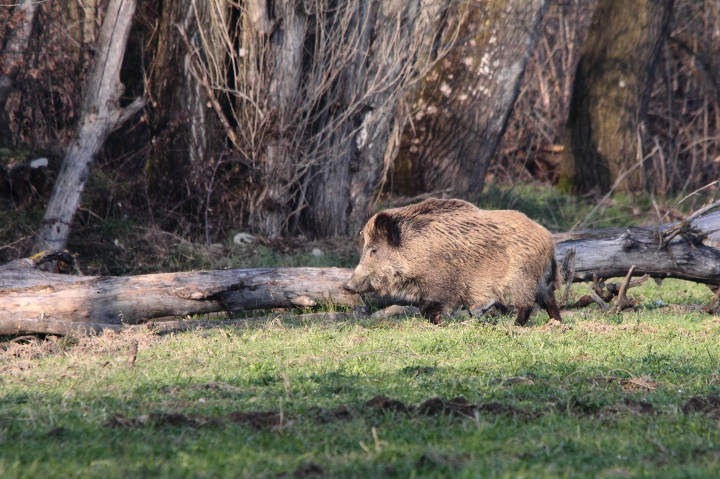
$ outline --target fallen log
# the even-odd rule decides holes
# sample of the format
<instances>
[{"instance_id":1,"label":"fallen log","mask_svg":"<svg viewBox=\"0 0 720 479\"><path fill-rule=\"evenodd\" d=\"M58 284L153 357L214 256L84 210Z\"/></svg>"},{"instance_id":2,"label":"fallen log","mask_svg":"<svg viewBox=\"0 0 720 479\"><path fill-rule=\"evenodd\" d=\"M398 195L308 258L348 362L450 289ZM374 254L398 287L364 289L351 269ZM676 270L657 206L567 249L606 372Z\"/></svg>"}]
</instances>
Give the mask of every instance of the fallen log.
<instances>
[{"instance_id":1,"label":"fallen log","mask_svg":"<svg viewBox=\"0 0 720 479\"><path fill-rule=\"evenodd\" d=\"M573 281L592 281L593 277L603 279L625 276L632 266L635 266L631 276L640 276L647 275L653 278L678 278L720 287L720 250L717 246L720 232L720 211L692 221L693 229L689 229L682 235L674 236L667 244L664 234L679 223L664 225L660 228L644 227L631 227L593 230L554 234L553 238L556 243L557 262L561 264L566 254L572 249L576 251Z\"/></svg>"},{"instance_id":2,"label":"fallen log","mask_svg":"<svg viewBox=\"0 0 720 479\"><path fill-rule=\"evenodd\" d=\"M74 276L38 271L32 259L21 259L0 267L0 334L9 335L36 333L66 334L72 332L90 333L106 329L119 329L161 317L174 317L226 311L233 312L281 308L308 307L328 303L340 306L358 306L360 301L342 288L351 275L351 270L339 268L269 268L153 274L129 277ZM554 235L559 263L571 249L575 251L573 281L587 281L623 276L633 267L632 276L646 275L656 278L679 278L707 284L714 287L720 286L720 249L703 243L705 234L720 227L720 212L702 218L702 224L693 222L694 230L687 228L667 242L663 239L663 229L636 227L586 231Z\"/></svg>"},{"instance_id":3,"label":"fallen log","mask_svg":"<svg viewBox=\"0 0 720 479\"><path fill-rule=\"evenodd\" d=\"M325 304L356 306L360 301L342 288L351 275L351 270L339 268L269 268L153 274L129 277L73 276L36 271L33 260L22 259L0 268L0 334L91 332L106 328L115 329L160 317L193 315L222 311L233 312L281 308L308 307Z\"/></svg>"}]
</instances>

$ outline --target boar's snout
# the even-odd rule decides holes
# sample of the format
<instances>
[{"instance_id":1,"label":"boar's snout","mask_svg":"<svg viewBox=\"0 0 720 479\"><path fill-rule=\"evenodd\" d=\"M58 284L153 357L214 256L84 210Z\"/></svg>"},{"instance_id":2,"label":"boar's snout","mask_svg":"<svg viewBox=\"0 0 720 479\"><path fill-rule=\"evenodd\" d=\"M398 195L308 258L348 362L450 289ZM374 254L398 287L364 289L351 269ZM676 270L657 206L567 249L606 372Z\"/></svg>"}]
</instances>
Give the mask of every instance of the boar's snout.
<instances>
[{"instance_id":1,"label":"boar's snout","mask_svg":"<svg viewBox=\"0 0 720 479\"><path fill-rule=\"evenodd\" d=\"M362 265L360 265L353 274L349 281L342 287L346 290L351 294L366 293L372 290L369 284L369 278L365 271L362 269Z\"/></svg>"},{"instance_id":2,"label":"boar's snout","mask_svg":"<svg viewBox=\"0 0 720 479\"><path fill-rule=\"evenodd\" d=\"M357 294L357 292L355 284L351 281L344 285L343 284L343 288L351 294Z\"/></svg>"}]
</instances>

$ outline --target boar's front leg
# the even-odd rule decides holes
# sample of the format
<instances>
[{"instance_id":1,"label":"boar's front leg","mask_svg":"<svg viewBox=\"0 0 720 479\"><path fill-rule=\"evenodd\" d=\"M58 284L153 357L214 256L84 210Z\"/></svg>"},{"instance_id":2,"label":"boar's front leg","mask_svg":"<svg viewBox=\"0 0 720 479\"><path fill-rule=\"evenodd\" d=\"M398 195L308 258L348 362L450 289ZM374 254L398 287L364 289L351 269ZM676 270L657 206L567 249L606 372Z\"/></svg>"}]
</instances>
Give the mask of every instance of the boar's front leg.
<instances>
[{"instance_id":1,"label":"boar's front leg","mask_svg":"<svg viewBox=\"0 0 720 479\"><path fill-rule=\"evenodd\" d=\"M439 325L444 323L441 317L444 308L441 303L421 300L420 305L420 313L433 324Z\"/></svg>"},{"instance_id":2,"label":"boar's front leg","mask_svg":"<svg viewBox=\"0 0 720 479\"><path fill-rule=\"evenodd\" d=\"M551 297L543 306L552 320L553 319L562 322L562 318L560 314L559 308L555 299Z\"/></svg>"}]
</instances>

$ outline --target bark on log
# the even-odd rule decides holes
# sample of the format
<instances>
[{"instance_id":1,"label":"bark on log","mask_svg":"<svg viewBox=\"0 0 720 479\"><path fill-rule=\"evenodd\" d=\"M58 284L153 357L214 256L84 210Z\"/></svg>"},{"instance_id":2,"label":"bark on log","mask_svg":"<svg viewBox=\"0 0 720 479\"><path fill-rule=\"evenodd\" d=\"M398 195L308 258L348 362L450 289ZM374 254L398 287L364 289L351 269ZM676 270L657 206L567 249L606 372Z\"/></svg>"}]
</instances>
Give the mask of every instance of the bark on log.
<instances>
[{"instance_id":1,"label":"bark on log","mask_svg":"<svg viewBox=\"0 0 720 479\"><path fill-rule=\"evenodd\" d=\"M340 306L356 306L360 301L342 288L351 275L351 270L339 268L277 268L170 273L125 277L72 276L38 271L31 259L22 259L0 267L0 334L97 332L103 329L121 329L129 325L143 323L153 318L227 311L233 312L258 309L288 308L329 302ZM576 250L574 281L624 276L633 265L633 276L646 274L658 278L680 278L720 287L720 249L702 243L696 239L678 236L665 246L661 246L661 238L654 228L632 227L559 234L555 235L557 254L560 263L571 248ZM692 225L705 233L720 228L720 211L694 221ZM710 243L716 244L720 231L710 234ZM370 298L375 303L381 298Z\"/></svg>"}]
</instances>

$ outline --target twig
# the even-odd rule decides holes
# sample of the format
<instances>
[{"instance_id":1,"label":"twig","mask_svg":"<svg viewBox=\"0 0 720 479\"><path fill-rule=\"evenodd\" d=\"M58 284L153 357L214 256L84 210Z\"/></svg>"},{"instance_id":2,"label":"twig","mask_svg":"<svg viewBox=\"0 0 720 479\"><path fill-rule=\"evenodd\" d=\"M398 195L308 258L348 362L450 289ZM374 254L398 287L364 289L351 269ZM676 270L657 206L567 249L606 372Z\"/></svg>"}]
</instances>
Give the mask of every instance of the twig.
<instances>
[{"instance_id":1,"label":"twig","mask_svg":"<svg viewBox=\"0 0 720 479\"><path fill-rule=\"evenodd\" d=\"M688 244L692 246L691 238L696 238L701 240L708 236L712 232L704 232L696 228L692 228L692 222L696 219L707 214L714 209L720 207L720 200L712 203L698 210L676 225L664 232L659 238L660 248L662 248L671 242L676 237L680 235Z\"/></svg>"},{"instance_id":2,"label":"twig","mask_svg":"<svg viewBox=\"0 0 720 479\"><path fill-rule=\"evenodd\" d=\"M16 244L26 240L32 236L25 236L13 242L6 245L0 246L0 250L11 248Z\"/></svg>"},{"instance_id":3,"label":"twig","mask_svg":"<svg viewBox=\"0 0 720 479\"><path fill-rule=\"evenodd\" d=\"M137 356L138 350L138 341L133 339L130 343L128 360L127 358L126 365L129 367L134 367Z\"/></svg>"},{"instance_id":4,"label":"twig","mask_svg":"<svg viewBox=\"0 0 720 479\"><path fill-rule=\"evenodd\" d=\"M703 190L718 183L720 180L715 181L710 183L690 193L674 204L660 219L657 224L655 229L657 231L662 223L669 214L682 203L686 200L690 198L698 193ZM697 213L703 211L702 207L701 210L699 210L692 215L697 214ZM694 217L693 219L698 218Z\"/></svg>"},{"instance_id":5,"label":"twig","mask_svg":"<svg viewBox=\"0 0 720 479\"><path fill-rule=\"evenodd\" d=\"M619 290L618 296L616 301L612 308L608 309L608 313L613 314L617 313L621 311L631 304L626 295L634 269L635 269L635 265L632 265L629 270Z\"/></svg>"},{"instance_id":6,"label":"twig","mask_svg":"<svg viewBox=\"0 0 720 479\"><path fill-rule=\"evenodd\" d=\"M608 311L611 307L597 294L592 286L588 286L589 292L590 290L590 295L592 298L599 306L603 311Z\"/></svg>"}]
</instances>

